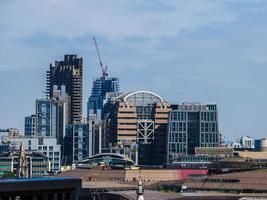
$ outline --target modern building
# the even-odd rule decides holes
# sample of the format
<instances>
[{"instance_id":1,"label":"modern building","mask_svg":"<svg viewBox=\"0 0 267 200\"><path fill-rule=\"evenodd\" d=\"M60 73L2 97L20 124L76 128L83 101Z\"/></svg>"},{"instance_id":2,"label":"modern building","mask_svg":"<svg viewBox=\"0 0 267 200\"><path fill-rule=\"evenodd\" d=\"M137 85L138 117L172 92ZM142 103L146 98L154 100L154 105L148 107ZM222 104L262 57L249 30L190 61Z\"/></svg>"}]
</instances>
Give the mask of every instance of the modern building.
<instances>
[{"instance_id":1,"label":"modern building","mask_svg":"<svg viewBox=\"0 0 267 200\"><path fill-rule=\"evenodd\" d=\"M80 58L76 55L65 55L63 61L55 61L54 65L50 64L50 68L47 72L47 79L46 84L47 98L50 99L53 97L53 92L54 86L60 87L65 84L67 94L70 98L69 105L70 109L68 113L68 124L76 122L82 122L82 101L83 89L82 91L83 83L83 58Z\"/></svg>"},{"instance_id":2,"label":"modern building","mask_svg":"<svg viewBox=\"0 0 267 200\"><path fill-rule=\"evenodd\" d=\"M68 118L71 107L70 109L70 103L69 103L71 100L70 96L67 95L65 91L66 91L66 87L63 85L61 85L61 87L54 85L53 91L53 95L51 100L52 106L52 119L51 121L56 132L57 143L61 145L63 148L65 134L66 126L70 120L71 119Z\"/></svg>"},{"instance_id":3,"label":"modern building","mask_svg":"<svg viewBox=\"0 0 267 200\"><path fill-rule=\"evenodd\" d=\"M24 128L24 132L25 136L35 136L36 134L36 115L32 115L30 116L26 116L25 119Z\"/></svg>"},{"instance_id":4,"label":"modern building","mask_svg":"<svg viewBox=\"0 0 267 200\"><path fill-rule=\"evenodd\" d=\"M105 148L111 148L115 146L122 146L129 150L128 156L133 159L136 163L144 165L145 164L162 164L165 162L166 150L167 129L168 119L168 114L171 106L158 95L149 91L135 91L133 92L126 92L120 95L116 98L108 101L105 105L104 110L105 125L106 129L103 133L103 143Z\"/></svg>"},{"instance_id":5,"label":"modern building","mask_svg":"<svg viewBox=\"0 0 267 200\"><path fill-rule=\"evenodd\" d=\"M93 86L92 88L90 97L88 98L87 107L87 116L89 119L89 116L94 114L96 115L98 120L100 120L102 115L102 112L105 100L106 100L106 94L109 92L118 92L119 90L119 79L114 77L109 77L103 76L93 81Z\"/></svg>"},{"instance_id":6,"label":"modern building","mask_svg":"<svg viewBox=\"0 0 267 200\"><path fill-rule=\"evenodd\" d=\"M220 144L220 137L218 123L218 113L216 104L210 104L202 105L198 103L185 103L181 105L176 105L169 115L168 134L168 146L167 151L168 162L170 163L178 157L183 155L194 154L196 147L218 147Z\"/></svg>"},{"instance_id":7,"label":"modern building","mask_svg":"<svg viewBox=\"0 0 267 200\"><path fill-rule=\"evenodd\" d=\"M40 153L30 151L26 151L26 157L27 173L27 177L41 177L47 175L50 170L49 167L49 161L47 157ZM14 176L16 175L19 159L19 152L17 151L12 151L14 152L9 152L0 154L0 177L4 177L6 173L13 172Z\"/></svg>"},{"instance_id":8,"label":"modern building","mask_svg":"<svg viewBox=\"0 0 267 200\"><path fill-rule=\"evenodd\" d=\"M75 166L76 169L85 169L101 167L105 168L120 169L130 168L130 167L134 166L134 161L124 155L111 153L100 153L102 154L97 154L93 156L86 158L76 163Z\"/></svg>"},{"instance_id":9,"label":"modern building","mask_svg":"<svg viewBox=\"0 0 267 200\"><path fill-rule=\"evenodd\" d=\"M66 135L64 139L63 156L62 163L65 165L70 165L82 160L87 157L91 156L89 152L92 152L91 148L93 147L90 144L92 140L91 135L89 135L89 125L80 123L78 124L70 124L66 126Z\"/></svg>"},{"instance_id":10,"label":"modern building","mask_svg":"<svg viewBox=\"0 0 267 200\"><path fill-rule=\"evenodd\" d=\"M89 149L89 155L94 155L98 154L102 152L102 133L103 125L104 125L102 120L98 120L96 114L91 114L88 119L89 131L89 138L92 138L92 140L89 140L89 147L92 147L90 148Z\"/></svg>"},{"instance_id":11,"label":"modern building","mask_svg":"<svg viewBox=\"0 0 267 200\"><path fill-rule=\"evenodd\" d=\"M55 124L51 123L53 122L52 115L52 104L51 100L45 99L37 99L36 102L36 134L37 136L50 137L54 137L55 139L56 135Z\"/></svg>"},{"instance_id":12,"label":"modern building","mask_svg":"<svg viewBox=\"0 0 267 200\"><path fill-rule=\"evenodd\" d=\"M21 138L16 138L8 140L10 141L11 148L15 150L19 150L20 145L22 144L25 150L26 151L30 151L40 153L44 155L48 159L49 163L49 170L52 172L56 173L60 170L61 164L61 145L58 145L57 142L56 138L46 137L25 137Z\"/></svg>"},{"instance_id":13,"label":"modern building","mask_svg":"<svg viewBox=\"0 0 267 200\"><path fill-rule=\"evenodd\" d=\"M57 138L57 143L63 145L65 134L65 127L69 120L68 119L68 114L70 109L69 106L70 97L65 93L65 86L63 85L59 88L56 84L53 88L53 95L51 99L40 99L36 100L36 129L37 127L36 134L37 136L50 137Z\"/></svg>"},{"instance_id":14,"label":"modern building","mask_svg":"<svg viewBox=\"0 0 267 200\"><path fill-rule=\"evenodd\" d=\"M253 139L249 136L243 136L239 138L229 144L228 146L237 150L253 150L254 146L253 143Z\"/></svg>"},{"instance_id":15,"label":"modern building","mask_svg":"<svg viewBox=\"0 0 267 200\"><path fill-rule=\"evenodd\" d=\"M240 138L240 142L243 148L253 148L253 139L249 136L243 136Z\"/></svg>"}]
</instances>

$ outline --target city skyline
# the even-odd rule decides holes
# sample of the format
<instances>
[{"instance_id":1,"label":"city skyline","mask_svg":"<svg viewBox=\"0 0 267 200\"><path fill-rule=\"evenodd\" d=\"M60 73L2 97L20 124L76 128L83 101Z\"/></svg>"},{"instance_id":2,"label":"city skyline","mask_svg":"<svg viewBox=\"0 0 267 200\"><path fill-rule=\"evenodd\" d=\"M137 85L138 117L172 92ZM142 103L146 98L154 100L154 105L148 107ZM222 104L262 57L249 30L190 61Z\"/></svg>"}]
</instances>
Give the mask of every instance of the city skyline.
<instances>
[{"instance_id":1,"label":"city skyline","mask_svg":"<svg viewBox=\"0 0 267 200\"><path fill-rule=\"evenodd\" d=\"M264 137L267 132L267 95L266 68L267 60L265 54L267 41L264 37L267 30L264 26L266 19L267 2L261 1L200 1L200 3L189 1L179 1L179 3L160 1L137 2L124 1L104 2L87 4L84 0L66 4L62 1L57 1L12 3L3 0L0 4L0 10L3 16L0 20L0 40L3 45L0 49L0 81L2 93L0 103L0 128L14 127L23 131L24 116L32 114L34 110L34 99L45 97L45 72L54 60L61 60L64 54L76 54L84 58L83 109L83 115L86 116L86 103L90 94L93 78L99 77L101 73L93 43L92 37L97 36L103 59L108 66L110 76L119 77L121 91L148 90L155 92L171 103L181 103L187 101L216 102L218 106L220 131L226 138L233 139L242 135L250 135L256 138ZM78 9L80 15L74 16L70 11L74 8ZM131 23L120 17L121 13L131 18ZM54 11L60 8L65 9L62 13ZM24 10L34 10L30 15ZM40 8L48 12L40 12ZM110 25L105 21L109 19ZM160 81L162 88L158 87Z\"/></svg>"}]
</instances>

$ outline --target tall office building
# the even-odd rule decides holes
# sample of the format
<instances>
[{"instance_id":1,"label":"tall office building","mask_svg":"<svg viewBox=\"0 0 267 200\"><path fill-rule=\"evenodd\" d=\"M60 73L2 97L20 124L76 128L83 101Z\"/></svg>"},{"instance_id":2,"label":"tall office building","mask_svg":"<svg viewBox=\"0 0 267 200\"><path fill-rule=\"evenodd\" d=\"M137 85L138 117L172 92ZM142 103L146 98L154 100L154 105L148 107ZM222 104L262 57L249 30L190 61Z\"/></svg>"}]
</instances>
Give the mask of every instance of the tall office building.
<instances>
[{"instance_id":1,"label":"tall office building","mask_svg":"<svg viewBox=\"0 0 267 200\"><path fill-rule=\"evenodd\" d=\"M68 115L68 124L82 121L82 97L83 91L82 93L83 81L83 59L76 56L78 55L65 55L63 61L56 61L54 65L50 64L50 68L47 72L47 81L46 86L47 94L47 98L52 98L53 94L53 90L54 86L62 87L60 86L65 84L67 96L70 96L69 106L70 108Z\"/></svg>"},{"instance_id":2,"label":"tall office building","mask_svg":"<svg viewBox=\"0 0 267 200\"><path fill-rule=\"evenodd\" d=\"M182 155L191 154L195 154L195 147L218 147L220 144L220 137L218 123L218 113L216 104L212 104L202 105L198 103L183 103L185 104L175 106L169 115L168 134L168 143L167 154L168 162L172 162L176 158Z\"/></svg>"},{"instance_id":3,"label":"tall office building","mask_svg":"<svg viewBox=\"0 0 267 200\"><path fill-rule=\"evenodd\" d=\"M66 135L64 139L64 146L62 163L70 165L75 163L87 157L91 156L92 140L91 136L92 137L89 133L89 125L80 123L78 124L70 124L66 126Z\"/></svg>"},{"instance_id":4,"label":"tall office building","mask_svg":"<svg viewBox=\"0 0 267 200\"><path fill-rule=\"evenodd\" d=\"M55 126L56 125L51 122L55 121L52 119L52 105L51 100L43 99L37 99L36 102L36 134L37 136L52 137L56 137Z\"/></svg>"},{"instance_id":5,"label":"tall office building","mask_svg":"<svg viewBox=\"0 0 267 200\"><path fill-rule=\"evenodd\" d=\"M59 88L55 85L54 84L52 98L48 99L40 99L36 100L36 136L52 137L56 138L58 143L59 144L63 145L63 140L65 136L65 127L68 122L67 115L68 117L69 107L70 103L69 105L70 98L65 92L65 86L63 85Z\"/></svg>"},{"instance_id":6,"label":"tall office building","mask_svg":"<svg viewBox=\"0 0 267 200\"><path fill-rule=\"evenodd\" d=\"M36 134L36 115L30 115L32 116L27 116L25 117L24 128L24 132L25 136L35 136Z\"/></svg>"},{"instance_id":7,"label":"tall office building","mask_svg":"<svg viewBox=\"0 0 267 200\"><path fill-rule=\"evenodd\" d=\"M123 146L127 149L134 150L129 152L129 156L138 164L146 165L153 164L161 164L165 163L166 153L167 125L168 125L168 114L170 110L170 105L155 93L147 91L136 91L134 92L127 92L120 95L116 98L107 102L105 105L105 125L106 129L103 133L103 143L105 148L116 146L114 145Z\"/></svg>"},{"instance_id":8,"label":"tall office building","mask_svg":"<svg viewBox=\"0 0 267 200\"><path fill-rule=\"evenodd\" d=\"M103 76L93 81L93 86L91 91L91 95L88 99L87 106L87 116L88 118L93 115L96 115L96 117L99 121L101 119L104 102L106 98L106 94L109 92L118 92L119 90L119 79L114 77L110 77L110 78Z\"/></svg>"}]
</instances>

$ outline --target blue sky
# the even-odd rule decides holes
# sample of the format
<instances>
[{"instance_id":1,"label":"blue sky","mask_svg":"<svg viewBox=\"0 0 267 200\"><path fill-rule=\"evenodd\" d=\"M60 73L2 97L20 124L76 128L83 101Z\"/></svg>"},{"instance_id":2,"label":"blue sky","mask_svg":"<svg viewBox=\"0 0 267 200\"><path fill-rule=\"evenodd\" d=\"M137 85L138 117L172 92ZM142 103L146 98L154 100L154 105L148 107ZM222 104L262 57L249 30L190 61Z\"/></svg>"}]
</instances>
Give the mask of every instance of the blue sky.
<instances>
[{"instance_id":1,"label":"blue sky","mask_svg":"<svg viewBox=\"0 0 267 200\"><path fill-rule=\"evenodd\" d=\"M220 130L227 138L232 139L242 135L250 135L256 138L265 137L267 133L267 33L267 1L263 0L176 0L149 0L145 1L119 0L108 1L102 0L95 1L87 0L66 1L62 0L29 0L25 1L13 0L0 0L0 128L17 127L23 131L24 116L34 113L34 102L36 98L44 97L45 79L45 72L51 62L62 59L64 54L77 54L84 57L84 115L86 102L94 78L100 76L100 71L92 39L93 35L97 38L103 59L109 66L109 74L120 78L122 91L135 90L141 89L154 91L171 103L181 103L185 101L217 102L219 109Z\"/></svg>"}]
</instances>

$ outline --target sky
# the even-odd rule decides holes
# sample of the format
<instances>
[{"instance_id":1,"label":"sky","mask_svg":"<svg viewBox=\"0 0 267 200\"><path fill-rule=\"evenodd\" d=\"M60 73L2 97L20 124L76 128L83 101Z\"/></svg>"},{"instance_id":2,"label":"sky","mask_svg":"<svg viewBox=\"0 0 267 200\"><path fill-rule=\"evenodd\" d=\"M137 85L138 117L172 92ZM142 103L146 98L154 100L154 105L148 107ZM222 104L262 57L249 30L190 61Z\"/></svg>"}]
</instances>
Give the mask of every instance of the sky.
<instances>
[{"instance_id":1,"label":"sky","mask_svg":"<svg viewBox=\"0 0 267 200\"><path fill-rule=\"evenodd\" d=\"M35 99L45 97L45 75L50 63L63 59L64 54L76 54L84 58L83 106L84 116L86 112L86 102L89 95L93 79L100 76L101 72L92 38L96 37L104 63L109 66L108 71L111 76L119 77L121 91L148 90L155 92L170 103L182 103L186 101L191 101L205 103L216 102L219 110L219 124L220 132L228 139L235 139L243 135L249 135L255 138L267 137L267 0L261 0L123 0L77 0L73 1L61 0L0 0L0 128L19 128L23 133L24 117L35 113Z\"/></svg>"}]
</instances>

